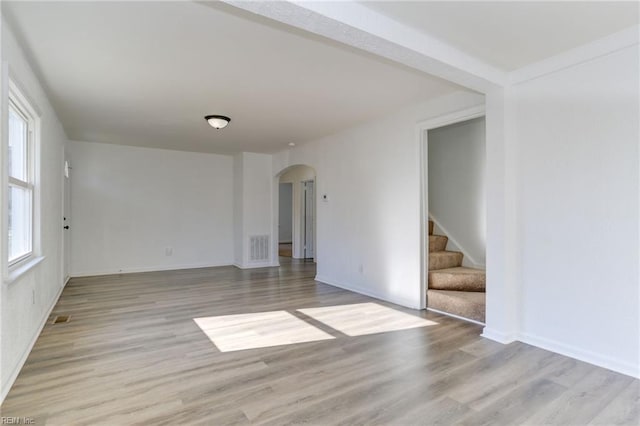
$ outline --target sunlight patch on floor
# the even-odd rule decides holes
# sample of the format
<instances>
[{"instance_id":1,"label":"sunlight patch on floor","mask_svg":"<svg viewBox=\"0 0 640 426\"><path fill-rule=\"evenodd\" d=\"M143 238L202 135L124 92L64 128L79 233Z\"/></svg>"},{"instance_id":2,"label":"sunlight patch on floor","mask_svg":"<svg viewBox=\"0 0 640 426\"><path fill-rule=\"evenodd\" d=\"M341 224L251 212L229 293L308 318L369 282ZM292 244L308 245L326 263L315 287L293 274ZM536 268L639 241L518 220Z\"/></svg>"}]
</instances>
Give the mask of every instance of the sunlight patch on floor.
<instances>
[{"instance_id":1,"label":"sunlight patch on floor","mask_svg":"<svg viewBox=\"0 0 640 426\"><path fill-rule=\"evenodd\" d=\"M272 311L255 313L221 316L194 318L195 322L221 352L225 352L268 347L333 339L331 335L284 311Z\"/></svg>"},{"instance_id":2,"label":"sunlight patch on floor","mask_svg":"<svg viewBox=\"0 0 640 426\"><path fill-rule=\"evenodd\" d=\"M298 311L324 324L349 336L358 336L437 325L438 323L374 303L355 304L302 309Z\"/></svg>"}]
</instances>

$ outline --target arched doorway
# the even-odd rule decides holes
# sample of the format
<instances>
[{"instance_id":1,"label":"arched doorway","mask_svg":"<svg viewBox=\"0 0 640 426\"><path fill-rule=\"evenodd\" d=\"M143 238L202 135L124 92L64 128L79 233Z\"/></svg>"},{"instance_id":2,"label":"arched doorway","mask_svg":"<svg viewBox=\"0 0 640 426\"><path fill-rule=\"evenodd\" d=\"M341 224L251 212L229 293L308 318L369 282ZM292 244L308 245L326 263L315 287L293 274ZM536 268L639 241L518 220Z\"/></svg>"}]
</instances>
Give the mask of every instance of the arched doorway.
<instances>
[{"instance_id":1,"label":"arched doorway","mask_svg":"<svg viewBox=\"0 0 640 426\"><path fill-rule=\"evenodd\" d=\"M277 222L277 231L273 234L277 236L277 251L278 257L290 257L296 259L307 259L314 260L316 256L316 170L306 165L294 165L283 170L276 176L277 186L277 197L275 218Z\"/></svg>"}]
</instances>

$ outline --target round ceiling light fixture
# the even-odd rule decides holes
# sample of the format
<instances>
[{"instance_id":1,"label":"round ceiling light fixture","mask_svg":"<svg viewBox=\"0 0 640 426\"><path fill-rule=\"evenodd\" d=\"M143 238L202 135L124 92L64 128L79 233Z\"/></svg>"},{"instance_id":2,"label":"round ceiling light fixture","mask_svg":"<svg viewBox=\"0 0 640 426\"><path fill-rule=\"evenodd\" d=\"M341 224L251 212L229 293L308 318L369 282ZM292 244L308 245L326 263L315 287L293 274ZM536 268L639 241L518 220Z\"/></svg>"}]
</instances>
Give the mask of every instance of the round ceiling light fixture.
<instances>
[{"instance_id":1,"label":"round ceiling light fixture","mask_svg":"<svg viewBox=\"0 0 640 426\"><path fill-rule=\"evenodd\" d=\"M210 126L216 129L220 129L224 128L228 125L231 120L229 117L220 115L208 115L204 117L207 122L208 122Z\"/></svg>"}]
</instances>

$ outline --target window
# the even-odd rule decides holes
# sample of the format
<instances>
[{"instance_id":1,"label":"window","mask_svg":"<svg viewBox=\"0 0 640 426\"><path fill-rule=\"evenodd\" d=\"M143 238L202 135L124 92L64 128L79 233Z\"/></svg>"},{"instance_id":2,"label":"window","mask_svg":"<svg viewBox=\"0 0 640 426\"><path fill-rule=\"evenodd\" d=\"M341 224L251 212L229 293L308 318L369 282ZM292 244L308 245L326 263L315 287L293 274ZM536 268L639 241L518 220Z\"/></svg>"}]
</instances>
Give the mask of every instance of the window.
<instances>
[{"instance_id":1,"label":"window","mask_svg":"<svg viewBox=\"0 0 640 426\"><path fill-rule=\"evenodd\" d=\"M8 114L8 243L8 260L10 266L28 258L32 255L34 242L33 234L34 228L34 137L34 115L30 113L31 109L21 96L12 90L9 97Z\"/></svg>"}]
</instances>

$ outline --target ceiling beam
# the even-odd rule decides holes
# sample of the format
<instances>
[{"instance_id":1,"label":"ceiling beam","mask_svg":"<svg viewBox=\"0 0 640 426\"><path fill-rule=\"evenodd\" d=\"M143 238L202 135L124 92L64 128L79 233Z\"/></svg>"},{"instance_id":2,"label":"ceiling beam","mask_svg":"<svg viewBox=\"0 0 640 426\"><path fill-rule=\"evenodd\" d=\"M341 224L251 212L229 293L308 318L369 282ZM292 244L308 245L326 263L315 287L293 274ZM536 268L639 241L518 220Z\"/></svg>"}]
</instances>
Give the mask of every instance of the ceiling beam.
<instances>
[{"instance_id":1,"label":"ceiling beam","mask_svg":"<svg viewBox=\"0 0 640 426\"><path fill-rule=\"evenodd\" d=\"M440 40L402 24L361 4L350 2L251 1L237 0L222 0L229 5L342 43L444 79L481 93L487 92L506 85L508 81L507 73L457 49Z\"/></svg>"}]
</instances>

